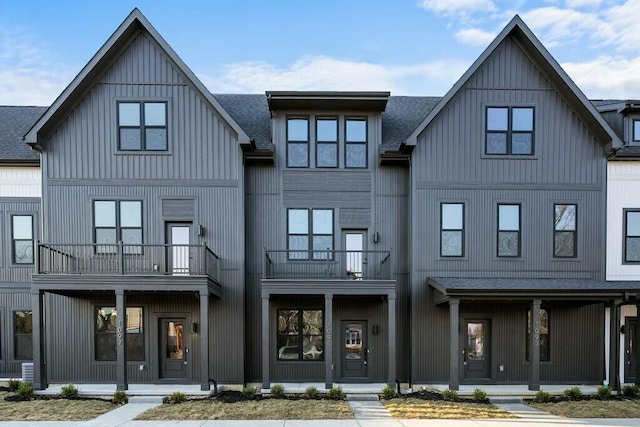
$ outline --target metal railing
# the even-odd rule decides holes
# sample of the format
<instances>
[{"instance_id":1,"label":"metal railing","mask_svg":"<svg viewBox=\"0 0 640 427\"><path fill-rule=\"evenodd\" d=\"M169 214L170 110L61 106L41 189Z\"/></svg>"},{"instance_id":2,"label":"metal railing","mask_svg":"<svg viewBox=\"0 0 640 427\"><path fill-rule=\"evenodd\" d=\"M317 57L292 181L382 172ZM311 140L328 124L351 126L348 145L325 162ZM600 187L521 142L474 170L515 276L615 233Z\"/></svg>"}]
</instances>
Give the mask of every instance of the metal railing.
<instances>
[{"instance_id":1,"label":"metal railing","mask_svg":"<svg viewBox=\"0 0 640 427\"><path fill-rule=\"evenodd\" d=\"M294 250L265 250L264 279L291 279L350 280L391 280L390 251L349 251L327 250L322 251Z\"/></svg>"},{"instance_id":2,"label":"metal railing","mask_svg":"<svg viewBox=\"0 0 640 427\"><path fill-rule=\"evenodd\" d=\"M36 273L41 274L131 275L153 276L158 275L188 276L206 275L217 281L220 276L220 257L204 244L200 245L138 244L125 244L121 242L114 244L49 244L37 242Z\"/></svg>"}]
</instances>

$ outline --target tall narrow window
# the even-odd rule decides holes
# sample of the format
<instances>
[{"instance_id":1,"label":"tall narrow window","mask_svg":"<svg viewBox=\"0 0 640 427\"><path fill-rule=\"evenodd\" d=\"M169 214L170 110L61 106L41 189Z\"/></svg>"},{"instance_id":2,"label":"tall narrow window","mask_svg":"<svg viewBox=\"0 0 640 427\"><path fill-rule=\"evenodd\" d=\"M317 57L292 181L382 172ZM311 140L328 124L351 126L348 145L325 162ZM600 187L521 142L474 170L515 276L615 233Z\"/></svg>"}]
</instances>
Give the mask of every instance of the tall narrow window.
<instances>
[{"instance_id":1,"label":"tall narrow window","mask_svg":"<svg viewBox=\"0 0 640 427\"><path fill-rule=\"evenodd\" d=\"M116 361L117 344L117 320L118 316L115 307L95 307L95 317L94 356L96 361ZM126 307L126 334L127 344L126 349L127 353L126 358L131 361L141 361L145 360L144 322L142 307Z\"/></svg>"},{"instance_id":2,"label":"tall narrow window","mask_svg":"<svg viewBox=\"0 0 640 427\"><path fill-rule=\"evenodd\" d=\"M520 204L498 204L498 224L497 247L497 257L519 257L521 244L520 239Z\"/></svg>"},{"instance_id":3,"label":"tall narrow window","mask_svg":"<svg viewBox=\"0 0 640 427\"><path fill-rule=\"evenodd\" d=\"M548 312L544 309L540 309L540 324L536 328L539 335L539 341L540 361L545 362L550 361L549 329L549 319ZM530 350L531 342L530 338L531 330L531 310L527 310L527 318L526 349L526 361L530 361Z\"/></svg>"},{"instance_id":4,"label":"tall narrow window","mask_svg":"<svg viewBox=\"0 0 640 427\"><path fill-rule=\"evenodd\" d=\"M628 263L640 263L640 210L624 209L624 233L625 237L624 252L624 261Z\"/></svg>"},{"instance_id":5,"label":"tall narrow window","mask_svg":"<svg viewBox=\"0 0 640 427\"><path fill-rule=\"evenodd\" d=\"M316 121L316 166L319 168L329 168L338 166L338 121L334 118L318 118Z\"/></svg>"},{"instance_id":6,"label":"tall narrow window","mask_svg":"<svg viewBox=\"0 0 640 427\"><path fill-rule=\"evenodd\" d=\"M12 215L12 260L14 264L34 264L33 234L33 216L29 215Z\"/></svg>"},{"instance_id":7,"label":"tall narrow window","mask_svg":"<svg viewBox=\"0 0 640 427\"><path fill-rule=\"evenodd\" d=\"M441 256L446 257L462 257L464 254L464 204L460 203L441 203Z\"/></svg>"},{"instance_id":8,"label":"tall narrow window","mask_svg":"<svg viewBox=\"0 0 640 427\"><path fill-rule=\"evenodd\" d=\"M532 155L534 150L534 108L530 107L487 107L486 112L486 144L485 153L489 155Z\"/></svg>"},{"instance_id":9,"label":"tall narrow window","mask_svg":"<svg viewBox=\"0 0 640 427\"><path fill-rule=\"evenodd\" d=\"M633 142L640 142L640 120L633 120L633 124L632 137Z\"/></svg>"},{"instance_id":10,"label":"tall narrow window","mask_svg":"<svg viewBox=\"0 0 640 427\"><path fill-rule=\"evenodd\" d=\"M33 342L32 335L33 331L32 316L32 311L15 311L13 316L14 320L14 358L17 360L32 360L33 356Z\"/></svg>"},{"instance_id":11,"label":"tall narrow window","mask_svg":"<svg viewBox=\"0 0 640 427\"><path fill-rule=\"evenodd\" d=\"M118 130L119 150L144 151L167 151L167 106L166 102L118 102Z\"/></svg>"},{"instance_id":12,"label":"tall narrow window","mask_svg":"<svg viewBox=\"0 0 640 427\"><path fill-rule=\"evenodd\" d=\"M277 360L320 361L324 359L323 349L324 339L323 332L324 327L323 320L323 310L277 310Z\"/></svg>"},{"instance_id":13,"label":"tall narrow window","mask_svg":"<svg viewBox=\"0 0 640 427\"><path fill-rule=\"evenodd\" d=\"M308 118L289 118L287 121L287 167L309 167L309 135Z\"/></svg>"},{"instance_id":14,"label":"tall narrow window","mask_svg":"<svg viewBox=\"0 0 640 427\"><path fill-rule=\"evenodd\" d=\"M577 253L576 240L577 218L577 206L573 204L554 204L554 257L563 258L569 258L576 257Z\"/></svg>"},{"instance_id":15,"label":"tall narrow window","mask_svg":"<svg viewBox=\"0 0 640 427\"><path fill-rule=\"evenodd\" d=\"M96 244L96 253L115 253L117 242L122 241L124 245L123 251L127 254L140 254L143 248L138 244L142 244L142 201L118 201L108 200L106 201L94 201L94 240Z\"/></svg>"},{"instance_id":16,"label":"tall narrow window","mask_svg":"<svg viewBox=\"0 0 640 427\"><path fill-rule=\"evenodd\" d=\"M350 168L367 168L367 123L366 119L346 119L345 124L345 167Z\"/></svg>"},{"instance_id":17,"label":"tall narrow window","mask_svg":"<svg viewBox=\"0 0 640 427\"><path fill-rule=\"evenodd\" d=\"M331 251L333 250L333 210L329 209L288 209L288 233L289 259L304 259L325 260L332 257Z\"/></svg>"}]
</instances>

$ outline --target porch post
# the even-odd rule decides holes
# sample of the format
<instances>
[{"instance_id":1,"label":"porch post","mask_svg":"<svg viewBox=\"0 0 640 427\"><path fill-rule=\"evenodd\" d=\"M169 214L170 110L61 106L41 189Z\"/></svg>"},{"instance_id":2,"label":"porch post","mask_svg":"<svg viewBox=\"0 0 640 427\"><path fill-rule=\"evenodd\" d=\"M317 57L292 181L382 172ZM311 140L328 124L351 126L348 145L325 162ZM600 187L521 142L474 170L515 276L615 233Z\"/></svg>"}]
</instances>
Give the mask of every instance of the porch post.
<instances>
[{"instance_id":1,"label":"porch post","mask_svg":"<svg viewBox=\"0 0 640 427\"><path fill-rule=\"evenodd\" d=\"M535 391L540 390L540 316L541 300L536 299L532 301L531 309L530 342L530 367L529 390Z\"/></svg>"},{"instance_id":2,"label":"porch post","mask_svg":"<svg viewBox=\"0 0 640 427\"><path fill-rule=\"evenodd\" d=\"M270 389L270 380L269 376L270 364L270 347L269 343L270 339L269 305L269 295L263 295L262 296L262 389Z\"/></svg>"},{"instance_id":3,"label":"porch post","mask_svg":"<svg viewBox=\"0 0 640 427\"><path fill-rule=\"evenodd\" d=\"M640 345L635 344L640 342L640 324L636 323L635 334L633 338L635 356L636 364L635 368L636 370L635 384L640 386ZM636 295L636 308L637 318L640 319L640 295Z\"/></svg>"},{"instance_id":4,"label":"porch post","mask_svg":"<svg viewBox=\"0 0 640 427\"><path fill-rule=\"evenodd\" d=\"M33 369L34 381L33 385L36 390L43 390L47 388L47 380L45 358L46 358L44 340L45 333L44 328L44 293L39 290L31 290L32 321L33 361Z\"/></svg>"},{"instance_id":5,"label":"porch post","mask_svg":"<svg viewBox=\"0 0 640 427\"><path fill-rule=\"evenodd\" d=\"M395 382L397 378L396 371L396 360L397 356L396 349L396 301L395 294L388 296L388 378L387 385L391 387L395 387Z\"/></svg>"},{"instance_id":6,"label":"porch post","mask_svg":"<svg viewBox=\"0 0 640 427\"><path fill-rule=\"evenodd\" d=\"M209 326L209 296L208 289L199 291L200 303L200 324L198 330L200 337L200 375L201 391L207 391L210 389L209 380L209 334L208 330Z\"/></svg>"},{"instance_id":7,"label":"porch post","mask_svg":"<svg viewBox=\"0 0 640 427\"><path fill-rule=\"evenodd\" d=\"M619 390L620 386L619 379L619 356L618 349L620 337L620 308L621 300L614 300L608 304L610 309L609 324L609 365L608 369L609 387L614 390Z\"/></svg>"},{"instance_id":8,"label":"porch post","mask_svg":"<svg viewBox=\"0 0 640 427\"><path fill-rule=\"evenodd\" d=\"M450 320L450 361L449 384L449 390L459 390L459 313L459 301L456 297L449 300Z\"/></svg>"},{"instance_id":9,"label":"porch post","mask_svg":"<svg viewBox=\"0 0 640 427\"><path fill-rule=\"evenodd\" d=\"M128 390L126 348L126 304L125 291L121 289L115 291L116 301L117 324L116 337L117 342L116 363L116 385L118 390Z\"/></svg>"},{"instance_id":10,"label":"porch post","mask_svg":"<svg viewBox=\"0 0 640 427\"><path fill-rule=\"evenodd\" d=\"M325 388L329 389L333 387L333 338L332 331L333 317L332 313L333 299L333 294L325 294L325 310L324 319L325 341L324 345L325 365Z\"/></svg>"}]
</instances>

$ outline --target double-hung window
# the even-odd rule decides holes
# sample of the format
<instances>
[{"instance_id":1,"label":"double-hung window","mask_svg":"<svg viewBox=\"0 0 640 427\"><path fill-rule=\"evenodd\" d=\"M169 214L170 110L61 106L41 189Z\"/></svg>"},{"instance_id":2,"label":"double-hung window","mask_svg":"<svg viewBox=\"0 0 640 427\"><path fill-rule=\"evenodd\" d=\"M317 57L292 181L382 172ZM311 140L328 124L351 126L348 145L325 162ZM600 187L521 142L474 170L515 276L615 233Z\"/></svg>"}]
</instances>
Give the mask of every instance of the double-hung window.
<instances>
[{"instance_id":1,"label":"double-hung window","mask_svg":"<svg viewBox=\"0 0 640 427\"><path fill-rule=\"evenodd\" d=\"M561 258L571 258L576 257L577 253L576 237L577 223L577 206L574 204L554 204L554 257Z\"/></svg>"},{"instance_id":2,"label":"double-hung window","mask_svg":"<svg viewBox=\"0 0 640 427\"><path fill-rule=\"evenodd\" d=\"M521 244L520 233L521 226L520 209L520 204L498 204L498 222L497 245L497 257L519 257Z\"/></svg>"},{"instance_id":3,"label":"double-hung window","mask_svg":"<svg viewBox=\"0 0 640 427\"><path fill-rule=\"evenodd\" d=\"M124 245L123 250L124 254L140 254L142 251L142 247L137 245L141 245L143 240L142 229L142 201L134 201L96 200L93 207L94 223L94 235L95 249L96 253L115 253L117 249L117 245L118 241L122 241Z\"/></svg>"},{"instance_id":4,"label":"double-hung window","mask_svg":"<svg viewBox=\"0 0 640 427\"><path fill-rule=\"evenodd\" d=\"M117 350L117 320L118 316L115 307L95 307L94 355L95 361L115 361ZM126 307L126 337L127 341L126 352L126 359L130 361L145 361L145 351L143 307Z\"/></svg>"},{"instance_id":5,"label":"double-hung window","mask_svg":"<svg viewBox=\"0 0 640 427\"><path fill-rule=\"evenodd\" d=\"M627 263L640 263L640 209L625 209L624 212L624 261Z\"/></svg>"},{"instance_id":6,"label":"double-hung window","mask_svg":"<svg viewBox=\"0 0 640 427\"><path fill-rule=\"evenodd\" d=\"M11 217L12 243L12 262L15 264L34 264L33 229L33 215L14 215Z\"/></svg>"},{"instance_id":7,"label":"double-hung window","mask_svg":"<svg viewBox=\"0 0 640 427\"><path fill-rule=\"evenodd\" d=\"M464 256L464 203L441 203L441 238L440 255L443 257L460 257Z\"/></svg>"},{"instance_id":8,"label":"double-hung window","mask_svg":"<svg viewBox=\"0 0 640 427\"><path fill-rule=\"evenodd\" d=\"M32 360L33 356L33 341L32 336L33 330L32 315L32 311L28 311L14 311L13 315L14 325L14 359L19 360Z\"/></svg>"},{"instance_id":9,"label":"double-hung window","mask_svg":"<svg viewBox=\"0 0 640 427\"><path fill-rule=\"evenodd\" d=\"M331 252L333 249L333 209L288 209L288 239L289 259L301 259L326 260L332 257Z\"/></svg>"},{"instance_id":10,"label":"double-hung window","mask_svg":"<svg viewBox=\"0 0 640 427\"><path fill-rule=\"evenodd\" d=\"M345 121L345 168L367 168L367 120L363 118L347 118Z\"/></svg>"},{"instance_id":11,"label":"double-hung window","mask_svg":"<svg viewBox=\"0 0 640 427\"><path fill-rule=\"evenodd\" d=\"M534 151L534 107L487 107L486 112L486 142L485 153L488 155L532 155Z\"/></svg>"},{"instance_id":12,"label":"double-hung window","mask_svg":"<svg viewBox=\"0 0 640 427\"><path fill-rule=\"evenodd\" d=\"M321 168L334 168L338 166L338 120L335 118L328 118L318 117L316 120L316 167Z\"/></svg>"},{"instance_id":13,"label":"double-hung window","mask_svg":"<svg viewBox=\"0 0 640 427\"><path fill-rule=\"evenodd\" d=\"M168 149L167 138L167 102L138 102L124 101L118 103L118 144L119 150L128 151L165 151Z\"/></svg>"},{"instance_id":14,"label":"double-hung window","mask_svg":"<svg viewBox=\"0 0 640 427\"><path fill-rule=\"evenodd\" d=\"M287 123L287 167L294 167L305 168L309 167L309 123L308 118L288 118Z\"/></svg>"},{"instance_id":15,"label":"double-hung window","mask_svg":"<svg viewBox=\"0 0 640 427\"><path fill-rule=\"evenodd\" d=\"M539 342L540 362L546 362L550 361L549 329L549 316L547 310L544 309L540 309L540 324L535 327L536 332L539 336ZM525 346L526 350L526 361L530 361L531 332L532 328L531 321L531 310L527 310L527 321L526 344Z\"/></svg>"},{"instance_id":16,"label":"double-hung window","mask_svg":"<svg viewBox=\"0 0 640 427\"><path fill-rule=\"evenodd\" d=\"M323 310L277 310L277 360L286 361L298 360L299 361L320 361L324 359L323 349L324 337Z\"/></svg>"}]
</instances>

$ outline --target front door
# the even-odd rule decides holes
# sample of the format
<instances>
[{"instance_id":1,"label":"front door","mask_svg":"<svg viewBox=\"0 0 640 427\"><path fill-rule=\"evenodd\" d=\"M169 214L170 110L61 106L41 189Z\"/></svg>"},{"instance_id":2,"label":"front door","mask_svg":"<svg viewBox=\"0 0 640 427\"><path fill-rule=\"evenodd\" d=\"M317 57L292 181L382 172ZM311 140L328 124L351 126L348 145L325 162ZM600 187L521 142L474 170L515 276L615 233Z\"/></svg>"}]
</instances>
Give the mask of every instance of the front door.
<instances>
[{"instance_id":1,"label":"front door","mask_svg":"<svg viewBox=\"0 0 640 427\"><path fill-rule=\"evenodd\" d=\"M477 320L465 320L463 325L464 329L463 357L464 379L491 379L490 338L490 321L487 319L479 319Z\"/></svg>"},{"instance_id":2,"label":"front door","mask_svg":"<svg viewBox=\"0 0 640 427\"><path fill-rule=\"evenodd\" d=\"M168 245L169 273L173 275L188 275L190 268L190 261L192 257L191 251L194 249L190 246L191 227L191 223L167 223L167 241Z\"/></svg>"},{"instance_id":3,"label":"front door","mask_svg":"<svg viewBox=\"0 0 640 427\"><path fill-rule=\"evenodd\" d=\"M187 330L185 329L186 323L184 318L164 318L160 320L160 370L160 377L164 379L187 379L188 348L186 344Z\"/></svg>"},{"instance_id":4,"label":"front door","mask_svg":"<svg viewBox=\"0 0 640 427\"><path fill-rule=\"evenodd\" d=\"M366 231L362 230L343 230L343 243L345 251L345 263L347 279L360 280L367 277L367 268L368 262L366 254Z\"/></svg>"},{"instance_id":5,"label":"front door","mask_svg":"<svg viewBox=\"0 0 640 427\"><path fill-rule=\"evenodd\" d=\"M342 347L342 376L343 380L366 380L368 375L367 362L368 355L367 340L367 321L342 321L343 342Z\"/></svg>"},{"instance_id":6,"label":"front door","mask_svg":"<svg viewBox=\"0 0 640 427\"><path fill-rule=\"evenodd\" d=\"M637 373L636 368L636 356L634 346L635 333L638 325L638 321L637 318L631 318L627 317L625 327L625 381L627 383L631 383L635 382Z\"/></svg>"}]
</instances>

